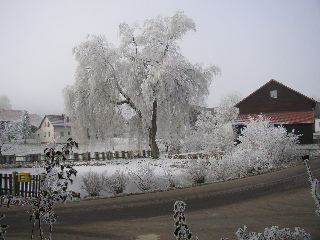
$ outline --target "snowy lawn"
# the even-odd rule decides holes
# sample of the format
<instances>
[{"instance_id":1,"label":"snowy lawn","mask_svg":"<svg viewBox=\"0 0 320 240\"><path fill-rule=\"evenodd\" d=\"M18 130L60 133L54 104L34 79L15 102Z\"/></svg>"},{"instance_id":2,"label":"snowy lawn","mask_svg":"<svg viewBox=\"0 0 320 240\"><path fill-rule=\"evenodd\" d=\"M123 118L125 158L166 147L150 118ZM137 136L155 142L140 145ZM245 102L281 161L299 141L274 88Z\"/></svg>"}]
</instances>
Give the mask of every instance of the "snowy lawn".
<instances>
[{"instance_id":1,"label":"snowy lawn","mask_svg":"<svg viewBox=\"0 0 320 240\"><path fill-rule=\"evenodd\" d=\"M183 159L169 159L164 155L158 160L154 160L149 158L141 159L117 159L101 161L99 160L92 160L89 162L72 162L72 164L78 172L73 184L70 186L69 190L80 193L81 198L89 195L85 190L80 187L84 184L82 178L87 172L104 173L109 177L113 175L117 170L122 171L129 177L129 181L123 193L133 193L142 191L134 179L134 174L143 171L151 171L150 179L143 179L152 183L152 190L161 189L165 189L170 186L169 179L174 182L175 187L181 187L193 185L196 177L205 176L204 182L214 182L241 177L245 177L252 173L247 173L246 165L240 166L243 162L240 158L239 162L231 162L226 159L225 161L214 159L204 160L200 161ZM10 149L10 154L14 153L18 155L23 153L41 153L48 145L34 144L17 144L14 148ZM320 150L319 145L300 145L301 156L307 154L314 158L320 155ZM31 168L14 168L0 169L0 173L12 173L13 171L22 172L29 172L32 174L39 174L42 169L35 167ZM280 168L296 163L296 161L279 166L268 169L263 169L263 173ZM110 196L114 194L109 191L104 190L100 192L100 196ZM103 145L96 145L94 151L105 151ZM92 150L90 146L79 147L78 153L85 149ZM239 173L234 174L238 168ZM236 166L237 169L232 169L232 167ZM191 163L196 161L196 165ZM192 176L196 174L201 176ZM296 159L299 161L303 159Z\"/></svg>"},{"instance_id":2,"label":"snowy lawn","mask_svg":"<svg viewBox=\"0 0 320 240\"><path fill-rule=\"evenodd\" d=\"M76 178L74 178L74 183L70 186L69 190L74 191L80 194L81 198L89 195L80 187L83 185L82 176L89 171L100 173L107 172L107 175L110 176L116 172L116 170L124 171L127 175L130 171L135 172L138 170L139 166L148 165L154 170L157 188L166 188L167 182L163 175L165 169L169 167L172 169L172 173L178 185L183 184L183 181L178 179L178 177L181 173L181 167L185 165L185 160L176 160L165 158L157 160L153 160L149 158L145 159L126 159L99 161L93 160L89 162L73 162L75 168L78 172ZM0 173L5 173L10 174L15 171L18 172L29 172L32 174L39 174L42 170L36 167L32 168L16 168L0 169ZM130 193L139 192L137 185L129 178L129 184L123 193ZM106 191L102 191L100 196L111 196L112 194ZM75 166L77 165L83 165L81 166Z\"/></svg>"}]
</instances>

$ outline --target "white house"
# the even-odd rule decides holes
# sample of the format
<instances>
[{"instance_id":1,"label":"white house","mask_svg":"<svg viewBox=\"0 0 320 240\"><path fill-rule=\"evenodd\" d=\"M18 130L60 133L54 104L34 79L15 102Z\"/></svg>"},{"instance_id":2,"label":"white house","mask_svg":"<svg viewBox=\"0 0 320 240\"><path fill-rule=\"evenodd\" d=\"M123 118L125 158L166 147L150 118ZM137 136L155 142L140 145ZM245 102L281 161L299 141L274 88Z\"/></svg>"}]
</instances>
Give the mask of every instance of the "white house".
<instances>
[{"instance_id":1,"label":"white house","mask_svg":"<svg viewBox=\"0 0 320 240\"><path fill-rule=\"evenodd\" d=\"M67 116L66 118L65 115L46 115L43 119L39 127L36 132L37 139L42 143L54 143L52 142L61 143L66 143L68 139L72 137L71 134L71 125Z\"/></svg>"}]
</instances>

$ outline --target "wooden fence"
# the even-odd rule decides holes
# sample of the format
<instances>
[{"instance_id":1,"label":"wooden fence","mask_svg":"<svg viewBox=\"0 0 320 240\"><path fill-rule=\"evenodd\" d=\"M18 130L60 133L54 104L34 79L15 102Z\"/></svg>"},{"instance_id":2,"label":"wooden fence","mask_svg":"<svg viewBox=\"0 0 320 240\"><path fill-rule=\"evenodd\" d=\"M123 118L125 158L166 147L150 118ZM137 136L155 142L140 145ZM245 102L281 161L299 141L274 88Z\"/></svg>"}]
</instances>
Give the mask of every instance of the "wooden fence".
<instances>
[{"instance_id":1,"label":"wooden fence","mask_svg":"<svg viewBox=\"0 0 320 240\"><path fill-rule=\"evenodd\" d=\"M92 153L88 152L84 153L76 153L72 154L70 160L76 161L80 161L101 160L124 159L142 158L146 158L151 157L151 151L149 150L143 150L141 151L118 151L110 152L112 151L106 152L96 152ZM44 160L45 159L45 155L39 154L30 154L28 155L21 156L15 155L1 155L0 158L0 164L10 164L34 162L40 162Z\"/></svg>"},{"instance_id":2,"label":"wooden fence","mask_svg":"<svg viewBox=\"0 0 320 240\"><path fill-rule=\"evenodd\" d=\"M18 182L18 173L16 172L11 173L13 174L1 174L0 172L0 195L8 195L24 197L37 197L39 192L40 186L40 175L32 175L30 176L31 178L30 182Z\"/></svg>"}]
</instances>

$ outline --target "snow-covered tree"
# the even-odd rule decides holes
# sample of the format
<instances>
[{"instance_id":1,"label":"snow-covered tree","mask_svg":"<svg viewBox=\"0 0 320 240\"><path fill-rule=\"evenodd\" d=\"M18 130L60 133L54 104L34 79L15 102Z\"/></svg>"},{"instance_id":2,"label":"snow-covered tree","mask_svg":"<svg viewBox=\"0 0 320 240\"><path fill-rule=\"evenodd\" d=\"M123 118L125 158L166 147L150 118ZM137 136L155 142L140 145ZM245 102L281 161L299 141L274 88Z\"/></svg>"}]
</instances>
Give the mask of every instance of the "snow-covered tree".
<instances>
[{"instance_id":1,"label":"snow-covered tree","mask_svg":"<svg viewBox=\"0 0 320 240\"><path fill-rule=\"evenodd\" d=\"M13 121L14 122L0 122L0 156L2 153L2 151L8 150L3 148L4 144L9 143L15 142L16 140L20 139L19 123L18 125L18 123Z\"/></svg>"},{"instance_id":2,"label":"snow-covered tree","mask_svg":"<svg viewBox=\"0 0 320 240\"><path fill-rule=\"evenodd\" d=\"M201 64L192 64L182 55L178 43L188 32L196 30L194 21L180 11L176 11L172 17L163 17L159 16L145 21L142 27L137 24L130 27L126 22L119 25L120 46L117 48L107 42L104 36L88 36L86 40L73 49L78 65L75 84L64 89L66 110L77 128L82 128L98 137L113 128L119 121L120 112L124 106L131 111L135 124L141 135L147 136L153 157L158 159L159 153L156 136L158 132L162 138L168 137L168 132L178 135L185 131L190 122L191 107L204 105L204 101L209 93L209 87L213 76L220 73L220 69L214 65L204 69Z\"/></svg>"},{"instance_id":3,"label":"snow-covered tree","mask_svg":"<svg viewBox=\"0 0 320 240\"><path fill-rule=\"evenodd\" d=\"M27 140L30 136L31 132L31 128L30 119L29 115L27 111L23 111L23 113L20 120L19 127L21 138L24 139L24 143L26 143Z\"/></svg>"},{"instance_id":4,"label":"snow-covered tree","mask_svg":"<svg viewBox=\"0 0 320 240\"><path fill-rule=\"evenodd\" d=\"M233 129L232 124L236 118L238 114L238 108L234 107L236 103L240 101L241 97L239 93L235 92L232 92L228 94L221 97L219 105L214 109L214 113L211 111L204 110L198 115L197 120L195 124L196 132L194 135L197 135L201 143L202 148L209 151L222 150L231 150L233 146L234 138L235 138Z\"/></svg>"},{"instance_id":5,"label":"snow-covered tree","mask_svg":"<svg viewBox=\"0 0 320 240\"><path fill-rule=\"evenodd\" d=\"M239 113L239 109L234 106L240 101L242 97L240 96L242 95L237 92L231 92L227 94L222 96L219 103L218 107L215 108L215 121L218 125L220 124L221 125L229 122L233 122L237 117Z\"/></svg>"},{"instance_id":6,"label":"snow-covered tree","mask_svg":"<svg viewBox=\"0 0 320 240\"><path fill-rule=\"evenodd\" d=\"M12 108L12 106L9 99L7 95L0 95L0 111L1 109L4 110L11 110Z\"/></svg>"}]
</instances>

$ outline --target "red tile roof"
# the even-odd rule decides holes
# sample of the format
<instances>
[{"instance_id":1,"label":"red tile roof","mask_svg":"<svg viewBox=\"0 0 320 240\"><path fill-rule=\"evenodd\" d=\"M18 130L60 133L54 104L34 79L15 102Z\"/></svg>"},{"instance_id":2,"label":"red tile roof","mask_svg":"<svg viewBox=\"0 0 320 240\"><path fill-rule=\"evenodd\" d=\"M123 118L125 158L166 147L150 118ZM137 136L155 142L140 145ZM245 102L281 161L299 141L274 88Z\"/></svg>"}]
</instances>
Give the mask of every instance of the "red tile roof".
<instances>
[{"instance_id":1,"label":"red tile roof","mask_svg":"<svg viewBox=\"0 0 320 240\"><path fill-rule=\"evenodd\" d=\"M255 119L260 115L264 116L267 118L269 118L272 123L276 124L280 124L284 125L289 124L303 124L314 123L314 115L313 111L302 111L300 112L290 112L272 113L252 114L246 114L238 115L237 119L234 121L234 125L245 125L249 122L249 118L251 117Z\"/></svg>"}]
</instances>

